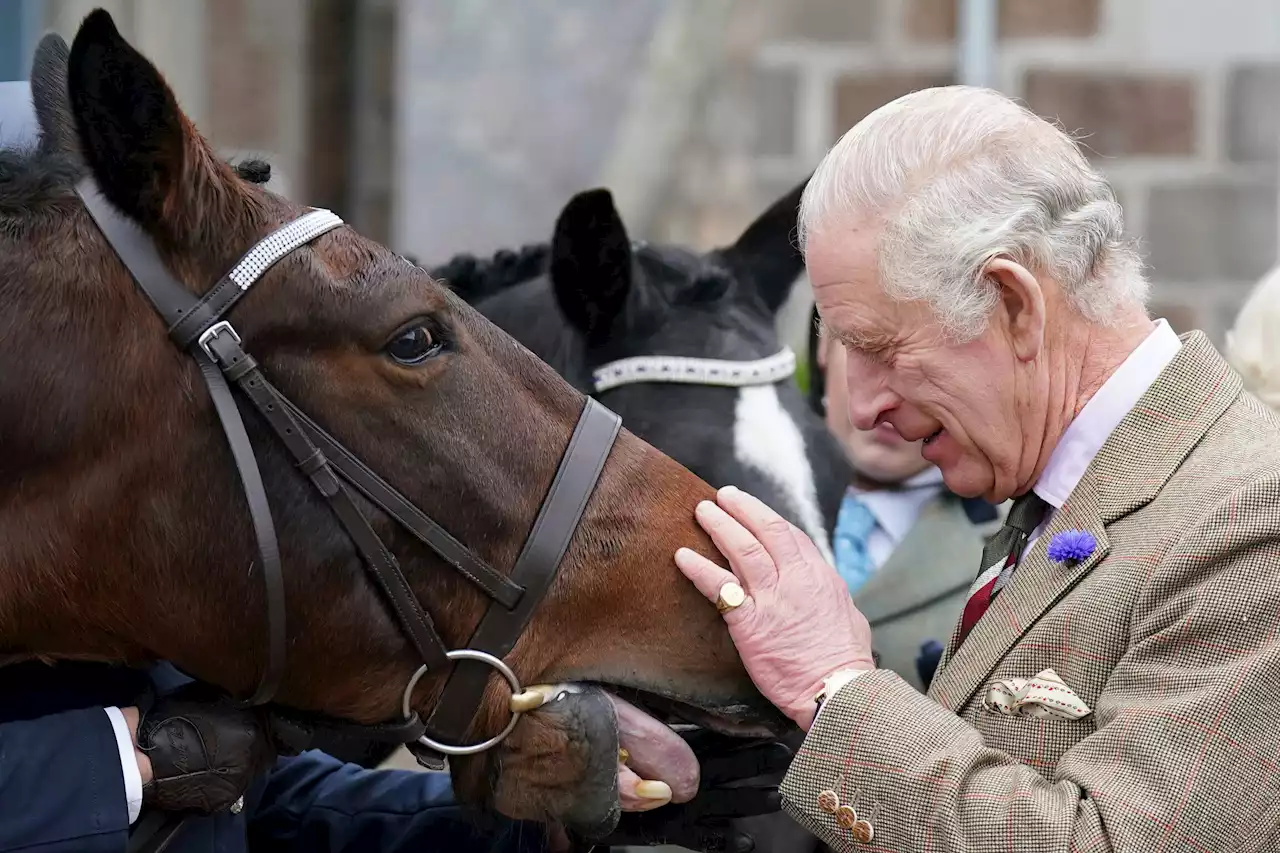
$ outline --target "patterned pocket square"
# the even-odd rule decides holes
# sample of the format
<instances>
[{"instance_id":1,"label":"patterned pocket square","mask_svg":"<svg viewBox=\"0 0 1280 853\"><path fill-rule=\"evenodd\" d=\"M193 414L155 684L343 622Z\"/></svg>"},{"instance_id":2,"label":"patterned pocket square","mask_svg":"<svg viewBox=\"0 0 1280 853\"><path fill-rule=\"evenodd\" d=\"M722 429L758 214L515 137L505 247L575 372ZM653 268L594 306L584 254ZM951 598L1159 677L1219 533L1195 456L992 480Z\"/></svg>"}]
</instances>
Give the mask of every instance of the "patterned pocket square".
<instances>
[{"instance_id":1,"label":"patterned pocket square","mask_svg":"<svg viewBox=\"0 0 1280 853\"><path fill-rule=\"evenodd\" d=\"M1031 679L1012 678L996 682L989 688L984 703L985 710L1010 716L1045 717L1056 717L1066 719L1080 719L1092 713L1091 709L1066 685L1053 669L1046 669Z\"/></svg>"}]
</instances>

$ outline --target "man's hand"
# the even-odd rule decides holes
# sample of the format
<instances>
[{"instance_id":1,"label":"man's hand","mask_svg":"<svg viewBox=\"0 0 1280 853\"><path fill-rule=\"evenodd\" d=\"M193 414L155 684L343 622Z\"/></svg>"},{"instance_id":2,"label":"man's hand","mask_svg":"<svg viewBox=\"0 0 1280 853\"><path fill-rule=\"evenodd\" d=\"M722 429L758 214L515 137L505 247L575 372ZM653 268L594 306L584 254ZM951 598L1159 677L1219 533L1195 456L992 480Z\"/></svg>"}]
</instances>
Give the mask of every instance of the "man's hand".
<instances>
[{"instance_id":1,"label":"man's hand","mask_svg":"<svg viewBox=\"0 0 1280 853\"><path fill-rule=\"evenodd\" d=\"M762 694L803 729L810 727L816 709L814 698L823 688L823 679L840 669L874 670L869 623L854 605L843 580L823 559L811 539L755 498L731 486L718 491L717 504L704 501L696 508L696 518L732 566L731 573L688 548L679 549L674 557L679 568L710 601L715 601L726 583L737 582L747 593L746 601L723 616L747 671Z\"/></svg>"},{"instance_id":2,"label":"man's hand","mask_svg":"<svg viewBox=\"0 0 1280 853\"><path fill-rule=\"evenodd\" d=\"M242 796L255 776L273 766L275 751L262 716L257 710L236 708L230 699L197 682L157 698L151 709L143 714L137 726L136 746L146 757L150 772L143 775L143 805L166 811L191 811L205 815L227 810Z\"/></svg>"},{"instance_id":3,"label":"man's hand","mask_svg":"<svg viewBox=\"0 0 1280 853\"><path fill-rule=\"evenodd\" d=\"M713 851L717 853L750 853L756 844L751 837L734 829L731 824L734 819L772 813L780 809L779 782L792 761L793 752L784 743L756 740L747 741L697 729L681 733L699 759L701 770L699 791L690 802L665 805L649 811L623 812L616 830L609 836L594 843L601 846L649 846L669 844L697 851Z\"/></svg>"}]
</instances>

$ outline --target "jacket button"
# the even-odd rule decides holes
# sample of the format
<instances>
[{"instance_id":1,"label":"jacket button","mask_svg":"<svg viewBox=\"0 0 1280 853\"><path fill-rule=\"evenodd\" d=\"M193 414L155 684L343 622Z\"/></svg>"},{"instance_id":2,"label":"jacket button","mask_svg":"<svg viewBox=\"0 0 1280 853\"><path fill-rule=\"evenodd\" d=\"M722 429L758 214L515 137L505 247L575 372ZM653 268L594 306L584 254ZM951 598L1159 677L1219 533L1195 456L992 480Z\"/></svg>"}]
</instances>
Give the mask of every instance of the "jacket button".
<instances>
[{"instance_id":1,"label":"jacket button","mask_svg":"<svg viewBox=\"0 0 1280 853\"><path fill-rule=\"evenodd\" d=\"M842 805L836 811L835 815L837 824L845 829L852 829L858 821L857 815L854 809L850 806L846 805Z\"/></svg>"},{"instance_id":2,"label":"jacket button","mask_svg":"<svg viewBox=\"0 0 1280 853\"><path fill-rule=\"evenodd\" d=\"M870 843L874 838L874 829L871 823L865 819L859 819L854 824L852 828L852 835L855 841L862 843Z\"/></svg>"},{"instance_id":3,"label":"jacket button","mask_svg":"<svg viewBox=\"0 0 1280 853\"><path fill-rule=\"evenodd\" d=\"M817 795L817 805L823 811L829 814L835 814L839 805L839 799L837 794L832 790L824 790Z\"/></svg>"}]
</instances>

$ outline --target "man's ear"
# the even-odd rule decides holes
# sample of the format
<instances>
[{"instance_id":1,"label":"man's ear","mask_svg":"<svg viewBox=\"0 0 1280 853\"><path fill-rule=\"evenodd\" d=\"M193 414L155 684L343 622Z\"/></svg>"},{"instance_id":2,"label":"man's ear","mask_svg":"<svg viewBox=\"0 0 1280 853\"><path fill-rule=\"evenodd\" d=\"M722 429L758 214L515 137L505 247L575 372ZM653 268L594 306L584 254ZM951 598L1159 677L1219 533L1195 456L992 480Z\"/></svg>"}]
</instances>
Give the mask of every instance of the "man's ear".
<instances>
[{"instance_id":1,"label":"man's ear","mask_svg":"<svg viewBox=\"0 0 1280 853\"><path fill-rule=\"evenodd\" d=\"M1005 257L997 257L988 262L984 268L984 275L994 281L999 288L1000 305L1015 353L1020 360L1028 362L1037 358L1043 348L1046 316L1044 291L1039 280L1025 267Z\"/></svg>"}]
</instances>

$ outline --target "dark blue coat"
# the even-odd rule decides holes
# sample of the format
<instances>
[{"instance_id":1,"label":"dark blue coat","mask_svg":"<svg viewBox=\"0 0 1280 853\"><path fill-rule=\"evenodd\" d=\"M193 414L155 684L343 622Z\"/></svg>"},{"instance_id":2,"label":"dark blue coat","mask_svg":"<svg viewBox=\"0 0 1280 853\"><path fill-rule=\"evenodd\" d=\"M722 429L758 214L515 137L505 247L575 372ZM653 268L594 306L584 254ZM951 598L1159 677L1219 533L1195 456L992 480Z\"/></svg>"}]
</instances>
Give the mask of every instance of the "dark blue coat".
<instances>
[{"instance_id":1,"label":"dark blue coat","mask_svg":"<svg viewBox=\"0 0 1280 853\"><path fill-rule=\"evenodd\" d=\"M96 664L60 664L54 667L33 663L0 668L0 850L28 853L124 853L129 827L120 754L104 705L131 706L151 681L163 692L185 679L170 666L141 671ZM374 853L481 853L541 853L545 848L543 827L477 816L454 803L449 778L445 774L363 769L315 751L280 759L273 770L249 789L242 812L187 822L166 853L236 853L250 850L307 853L370 851Z\"/></svg>"}]
</instances>

